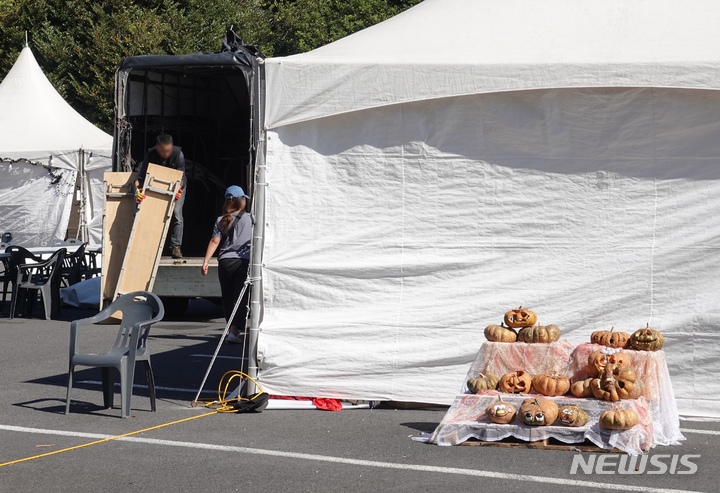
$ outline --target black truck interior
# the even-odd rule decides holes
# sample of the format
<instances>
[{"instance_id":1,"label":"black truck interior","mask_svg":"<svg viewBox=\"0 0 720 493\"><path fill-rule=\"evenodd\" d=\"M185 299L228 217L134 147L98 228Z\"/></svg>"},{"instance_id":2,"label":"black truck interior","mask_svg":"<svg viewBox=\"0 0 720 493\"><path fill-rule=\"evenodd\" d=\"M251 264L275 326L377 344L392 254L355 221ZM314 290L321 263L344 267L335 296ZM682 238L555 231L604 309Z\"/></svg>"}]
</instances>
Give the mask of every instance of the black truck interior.
<instances>
[{"instance_id":1,"label":"black truck interior","mask_svg":"<svg viewBox=\"0 0 720 493\"><path fill-rule=\"evenodd\" d=\"M117 116L114 144L114 171L127 171L135 168L160 133L169 133L186 157L188 184L183 212L184 224L183 254L187 257L203 257L216 217L221 213L224 189L233 184L239 185L251 196L255 145L253 131L253 62L256 52L245 46L236 46L218 53L200 53L189 55L150 55L125 58L119 67L116 80Z\"/></svg>"}]
</instances>

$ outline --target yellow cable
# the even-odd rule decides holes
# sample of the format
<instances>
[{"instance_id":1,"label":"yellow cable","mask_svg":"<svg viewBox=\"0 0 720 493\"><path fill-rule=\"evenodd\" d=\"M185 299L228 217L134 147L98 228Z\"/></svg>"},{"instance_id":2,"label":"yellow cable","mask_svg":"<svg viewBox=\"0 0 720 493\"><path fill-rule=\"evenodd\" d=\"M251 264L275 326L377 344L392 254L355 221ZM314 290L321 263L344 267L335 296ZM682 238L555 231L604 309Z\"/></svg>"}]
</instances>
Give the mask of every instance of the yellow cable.
<instances>
[{"instance_id":1,"label":"yellow cable","mask_svg":"<svg viewBox=\"0 0 720 493\"><path fill-rule=\"evenodd\" d=\"M234 402L245 401L251 401L257 398L264 391L261 385L254 379L247 374L243 372L235 370L231 370L223 374L218 384L218 396L217 400L210 400L200 399L196 402L205 402L205 407L211 408L215 409L217 413L233 413L238 411L234 407ZM239 397L227 399L228 390L231 382L236 379L245 379L254 383L257 388L258 392L249 398Z\"/></svg>"},{"instance_id":2,"label":"yellow cable","mask_svg":"<svg viewBox=\"0 0 720 493\"><path fill-rule=\"evenodd\" d=\"M216 414L219 411L213 411L204 414L178 420L158 425L140 430L106 438L99 440L71 447L20 459L0 464L0 467L12 465L58 454L91 446L146 432L189 421Z\"/></svg>"}]
</instances>

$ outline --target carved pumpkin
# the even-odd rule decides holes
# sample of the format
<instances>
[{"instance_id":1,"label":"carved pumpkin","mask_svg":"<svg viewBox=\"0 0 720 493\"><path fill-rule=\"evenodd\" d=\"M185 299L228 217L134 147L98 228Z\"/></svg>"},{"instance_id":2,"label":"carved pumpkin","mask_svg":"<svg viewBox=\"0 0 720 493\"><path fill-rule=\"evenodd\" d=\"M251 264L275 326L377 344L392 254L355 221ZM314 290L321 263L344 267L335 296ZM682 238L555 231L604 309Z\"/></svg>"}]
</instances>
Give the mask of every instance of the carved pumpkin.
<instances>
[{"instance_id":1,"label":"carved pumpkin","mask_svg":"<svg viewBox=\"0 0 720 493\"><path fill-rule=\"evenodd\" d=\"M498 386L499 390L508 393L529 393L532 387L532 378L525 370L518 370L506 374L501 377Z\"/></svg>"},{"instance_id":2,"label":"carved pumpkin","mask_svg":"<svg viewBox=\"0 0 720 493\"><path fill-rule=\"evenodd\" d=\"M486 327L484 333L487 340L494 342L515 342L517 338L517 333L511 328L500 325L490 325Z\"/></svg>"},{"instance_id":3,"label":"carved pumpkin","mask_svg":"<svg viewBox=\"0 0 720 493\"><path fill-rule=\"evenodd\" d=\"M588 358L588 363L586 369L588 375L597 377L604 371L607 361L607 355L601 350L596 350L591 353Z\"/></svg>"},{"instance_id":4,"label":"carved pumpkin","mask_svg":"<svg viewBox=\"0 0 720 493\"><path fill-rule=\"evenodd\" d=\"M576 381L571 386L571 393L576 397L581 398L588 397L592 397L593 393L591 385L594 378L588 378L588 379Z\"/></svg>"},{"instance_id":5,"label":"carved pumpkin","mask_svg":"<svg viewBox=\"0 0 720 493\"><path fill-rule=\"evenodd\" d=\"M656 351L662 348L664 344L664 336L659 332L649 327L648 323L646 328L635 331L630 338L631 347L637 350L648 351Z\"/></svg>"},{"instance_id":6,"label":"carved pumpkin","mask_svg":"<svg viewBox=\"0 0 720 493\"><path fill-rule=\"evenodd\" d=\"M630 366L632 359L631 353L622 350L618 350L615 352L611 352L606 355L606 361L617 366Z\"/></svg>"},{"instance_id":7,"label":"carved pumpkin","mask_svg":"<svg viewBox=\"0 0 720 493\"><path fill-rule=\"evenodd\" d=\"M526 309L521 306L517 309L506 312L504 319L505 325L512 328L520 328L532 326L537 322L537 317L536 313L528 309Z\"/></svg>"},{"instance_id":8,"label":"carved pumpkin","mask_svg":"<svg viewBox=\"0 0 720 493\"><path fill-rule=\"evenodd\" d=\"M537 326L522 328L518 333L518 341L529 343L549 343L556 342L560 337L560 329L555 325L541 326Z\"/></svg>"},{"instance_id":9,"label":"carved pumpkin","mask_svg":"<svg viewBox=\"0 0 720 493\"><path fill-rule=\"evenodd\" d=\"M507 424L512 421L516 414L516 408L511 404L504 402L501 395L498 396L498 400L492 403L486 408L485 413L487 417L491 422L501 424Z\"/></svg>"},{"instance_id":10,"label":"carved pumpkin","mask_svg":"<svg viewBox=\"0 0 720 493\"><path fill-rule=\"evenodd\" d=\"M496 390L499 380L499 379L496 375L489 373L484 374L480 373L477 377L468 379L467 384L469 390L473 393L477 393L484 390Z\"/></svg>"},{"instance_id":11,"label":"carved pumpkin","mask_svg":"<svg viewBox=\"0 0 720 493\"><path fill-rule=\"evenodd\" d=\"M558 406L552 400L544 398L533 398L524 400L521 405L519 415L522 422L531 426L548 426L553 424L557 418L558 414Z\"/></svg>"},{"instance_id":12,"label":"carved pumpkin","mask_svg":"<svg viewBox=\"0 0 720 493\"><path fill-rule=\"evenodd\" d=\"M558 414L560 424L572 427L581 427L586 425L590 420L588 413L577 406L573 405L565 405L560 408Z\"/></svg>"},{"instance_id":13,"label":"carved pumpkin","mask_svg":"<svg viewBox=\"0 0 720 493\"><path fill-rule=\"evenodd\" d=\"M614 332L614 326L608 331L596 331L591 333L591 341L592 343L614 348L630 348L629 341L631 336L629 333L621 332Z\"/></svg>"},{"instance_id":14,"label":"carved pumpkin","mask_svg":"<svg viewBox=\"0 0 720 493\"><path fill-rule=\"evenodd\" d=\"M593 379L591 386L593 394L596 398L612 401L616 401L629 398L634 389L634 385L637 378L635 372L626 366L617 366L610 363L607 364L603 373L599 378Z\"/></svg>"},{"instance_id":15,"label":"carved pumpkin","mask_svg":"<svg viewBox=\"0 0 720 493\"><path fill-rule=\"evenodd\" d=\"M561 396L567 393L570 389L570 379L564 376L541 374L537 374L532 380L532 388L538 393L548 396Z\"/></svg>"},{"instance_id":16,"label":"carved pumpkin","mask_svg":"<svg viewBox=\"0 0 720 493\"><path fill-rule=\"evenodd\" d=\"M599 418L599 422L602 427L609 430L627 430L637 425L639 418L637 412L631 409L616 409L612 410L604 411Z\"/></svg>"}]
</instances>

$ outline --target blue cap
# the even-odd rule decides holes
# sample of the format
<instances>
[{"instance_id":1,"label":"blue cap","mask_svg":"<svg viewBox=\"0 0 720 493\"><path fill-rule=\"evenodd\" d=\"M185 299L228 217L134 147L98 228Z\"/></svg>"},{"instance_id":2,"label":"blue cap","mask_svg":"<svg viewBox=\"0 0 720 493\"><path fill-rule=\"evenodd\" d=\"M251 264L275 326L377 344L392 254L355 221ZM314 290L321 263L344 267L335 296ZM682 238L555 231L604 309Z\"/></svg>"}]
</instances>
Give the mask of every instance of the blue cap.
<instances>
[{"instance_id":1,"label":"blue cap","mask_svg":"<svg viewBox=\"0 0 720 493\"><path fill-rule=\"evenodd\" d=\"M248 199L251 198L245 194L244 190L238 186L234 185L229 187L228 187L225 193L225 198L228 199L233 198L244 197Z\"/></svg>"}]
</instances>

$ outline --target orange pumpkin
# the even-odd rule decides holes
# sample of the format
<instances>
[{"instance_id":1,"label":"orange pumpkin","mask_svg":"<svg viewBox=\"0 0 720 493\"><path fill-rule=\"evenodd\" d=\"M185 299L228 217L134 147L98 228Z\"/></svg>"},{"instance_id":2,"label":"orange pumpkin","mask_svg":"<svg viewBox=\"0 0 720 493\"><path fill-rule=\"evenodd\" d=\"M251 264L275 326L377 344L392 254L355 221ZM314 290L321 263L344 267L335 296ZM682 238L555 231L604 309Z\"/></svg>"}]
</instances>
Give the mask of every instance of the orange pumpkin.
<instances>
[{"instance_id":1,"label":"orange pumpkin","mask_svg":"<svg viewBox=\"0 0 720 493\"><path fill-rule=\"evenodd\" d=\"M625 366L617 366L610 363L607 364L603 373L599 378L593 379L591 386L595 397L601 399L612 401L616 401L629 398L634 389L634 385L637 378L634 371Z\"/></svg>"},{"instance_id":2,"label":"orange pumpkin","mask_svg":"<svg viewBox=\"0 0 720 493\"><path fill-rule=\"evenodd\" d=\"M623 332L614 332L614 325L610 330L596 331L591 334L591 341L592 343L614 348L629 348L630 334Z\"/></svg>"},{"instance_id":3,"label":"orange pumpkin","mask_svg":"<svg viewBox=\"0 0 720 493\"><path fill-rule=\"evenodd\" d=\"M568 377L556 375L538 374L532 380L532 388L538 393L548 396L561 396L567 393L570 389L570 380Z\"/></svg>"},{"instance_id":4,"label":"orange pumpkin","mask_svg":"<svg viewBox=\"0 0 720 493\"><path fill-rule=\"evenodd\" d=\"M517 333L511 328L500 325L490 325L485 328L484 334L487 340L494 342L515 342L517 338Z\"/></svg>"},{"instance_id":5,"label":"orange pumpkin","mask_svg":"<svg viewBox=\"0 0 720 493\"><path fill-rule=\"evenodd\" d=\"M520 328L532 326L537 322L537 317L536 313L528 309L524 309L521 305L518 309L507 311L504 317L505 325L512 328Z\"/></svg>"},{"instance_id":6,"label":"orange pumpkin","mask_svg":"<svg viewBox=\"0 0 720 493\"><path fill-rule=\"evenodd\" d=\"M549 399L543 398L533 398L524 400L521 405L519 415L521 421L526 424L532 426L547 426L551 425L556 421L558 414L558 407L556 403Z\"/></svg>"},{"instance_id":7,"label":"orange pumpkin","mask_svg":"<svg viewBox=\"0 0 720 493\"><path fill-rule=\"evenodd\" d=\"M529 373L523 370L519 370L505 374L501 377L498 386L499 390L506 393L529 393L532 387L532 379Z\"/></svg>"},{"instance_id":8,"label":"orange pumpkin","mask_svg":"<svg viewBox=\"0 0 720 493\"><path fill-rule=\"evenodd\" d=\"M656 351L662 348L664 344L664 337L660 332L649 327L648 323L646 328L638 330L631 335L630 343L633 349L645 351Z\"/></svg>"},{"instance_id":9,"label":"orange pumpkin","mask_svg":"<svg viewBox=\"0 0 720 493\"><path fill-rule=\"evenodd\" d=\"M597 377L599 375L604 371L607 361L607 355L601 350L596 350L589 355L587 364L586 371L588 375Z\"/></svg>"},{"instance_id":10,"label":"orange pumpkin","mask_svg":"<svg viewBox=\"0 0 720 493\"><path fill-rule=\"evenodd\" d=\"M632 358L631 353L622 350L618 350L617 352L607 354L606 361L617 366L630 366L632 362Z\"/></svg>"},{"instance_id":11,"label":"orange pumpkin","mask_svg":"<svg viewBox=\"0 0 720 493\"><path fill-rule=\"evenodd\" d=\"M491 422L501 424L507 424L511 422L517 413L515 407L511 404L504 402L501 395L499 395L497 400L486 407L485 413L487 417Z\"/></svg>"},{"instance_id":12,"label":"orange pumpkin","mask_svg":"<svg viewBox=\"0 0 720 493\"><path fill-rule=\"evenodd\" d=\"M588 379L576 381L571 386L571 393L576 397L581 398L588 397L592 397L593 393L591 385L593 380L592 378L588 378Z\"/></svg>"},{"instance_id":13,"label":"orange pumpkin","mask_svg":"<svg viewBox=\"0 0 720 493\"><path fill-rule=\"evenodd\" d=\"M518 332L518 341L528 343L550 343L558 341L560 337L560 329L555 325L541 326L537 325L530 327L525 327Z\"/></svg>"},{"instance_id":14,"label":"orange pumpkin","mask_svg":"<svg viewBox=\"0 0 720 493\"><path fill-rule=\"evenodd\" d=\"M638 424L639 417L636 411L631 409L616 409L606 411L601 414L599 421L600 426L606 429L613 430L619 430L621 431L628 430Z\"/></svg>"}]
</instances>

